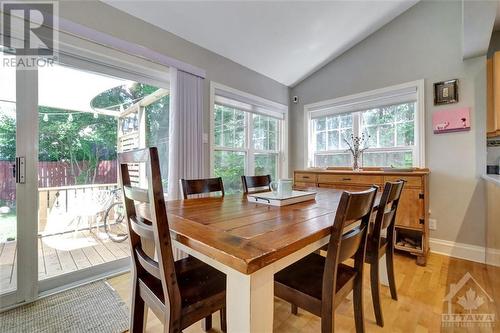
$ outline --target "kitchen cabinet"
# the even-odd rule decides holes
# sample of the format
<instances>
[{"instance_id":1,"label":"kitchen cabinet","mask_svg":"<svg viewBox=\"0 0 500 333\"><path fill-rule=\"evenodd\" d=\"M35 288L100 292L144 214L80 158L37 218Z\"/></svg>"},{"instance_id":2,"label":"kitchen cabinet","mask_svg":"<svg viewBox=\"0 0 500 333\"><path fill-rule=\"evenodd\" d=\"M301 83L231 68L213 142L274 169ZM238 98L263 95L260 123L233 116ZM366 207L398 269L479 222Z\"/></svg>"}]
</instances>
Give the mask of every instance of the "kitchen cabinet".
<instances>
[{"instance_id":1,"label":"kitchen cabinet","mask_svg":"<svg viewBox=\"0 0 500 333\"><path fill-rule=\"evenodd\" d=\"M495 52L493 57L487 60L487 137L493 137L500 136L500 52Z\"/></svg>"}]
</instances>

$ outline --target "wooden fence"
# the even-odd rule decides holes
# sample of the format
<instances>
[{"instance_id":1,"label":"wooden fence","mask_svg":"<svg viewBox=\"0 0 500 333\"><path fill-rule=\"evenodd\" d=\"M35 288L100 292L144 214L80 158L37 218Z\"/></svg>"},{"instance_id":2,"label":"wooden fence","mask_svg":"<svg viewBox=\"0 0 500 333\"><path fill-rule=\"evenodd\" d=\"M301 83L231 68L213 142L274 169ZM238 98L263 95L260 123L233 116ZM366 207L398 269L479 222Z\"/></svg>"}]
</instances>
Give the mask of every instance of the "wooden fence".
<instances>
[{"instance_id":1,"label":"wooden fence","mask_svg":"<svg viewBox=\"0 0 500 333\"><path fill-rule=\"evenodd\" d=\"M65 162L48 162L40 161L38 164L38 187L41 188L67 186L77 185L77 180L80 174L73 174L70 164ZM13 176L13 166L14 162L10 161L0 161L0 200L13 203L15 196L15 179ZM108 184L117 182L117 165L116 160L105 160L99 162L95 180L90 183L97 184ZM88 168L88 162L83 161L79 163L79 170L84 173Z\"/></svg>"}]
</instances>

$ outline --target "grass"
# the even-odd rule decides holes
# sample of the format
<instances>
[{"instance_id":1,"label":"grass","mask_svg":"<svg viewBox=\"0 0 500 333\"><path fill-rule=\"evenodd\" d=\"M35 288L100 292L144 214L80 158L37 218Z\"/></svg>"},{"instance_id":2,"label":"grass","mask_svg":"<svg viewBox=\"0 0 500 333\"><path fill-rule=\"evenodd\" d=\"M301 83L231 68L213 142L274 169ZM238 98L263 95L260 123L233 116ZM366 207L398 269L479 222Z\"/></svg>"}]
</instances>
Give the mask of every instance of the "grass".
<instances>
[{"instance_id":1,"label":"grass","mask_svg":"<svg viewBox=\"0 0 500 333\"><path fill-rule=\"evenodd\" d=\"M14 213L10 213L6 214L0 214L0 243L7 242L5 241L15 240L17 236L17 221L16 214Z\"/></svg>"}]
</instances>

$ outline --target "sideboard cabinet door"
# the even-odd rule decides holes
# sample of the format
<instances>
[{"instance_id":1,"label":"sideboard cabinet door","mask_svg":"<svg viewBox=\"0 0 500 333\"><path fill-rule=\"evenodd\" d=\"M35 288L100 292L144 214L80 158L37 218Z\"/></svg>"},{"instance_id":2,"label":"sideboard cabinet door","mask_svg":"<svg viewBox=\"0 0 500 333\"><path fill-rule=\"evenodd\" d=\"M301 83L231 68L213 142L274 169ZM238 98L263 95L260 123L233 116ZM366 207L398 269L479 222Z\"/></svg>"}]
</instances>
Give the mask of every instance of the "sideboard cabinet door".
<instances>
[{"instance_id":1,"label":"sideboard cabinet door","mask_svg":"<svg viewBox=\"0 0 500 333\"><path fill-rule=\"evenodd\" d=\"M423 221L424 217L424 200L421 196L421 189L405 188L401 196L396 219L396 225L410 228L418 230L423 230L424 226L421 221Z\"/></svg>"}]
</instances>

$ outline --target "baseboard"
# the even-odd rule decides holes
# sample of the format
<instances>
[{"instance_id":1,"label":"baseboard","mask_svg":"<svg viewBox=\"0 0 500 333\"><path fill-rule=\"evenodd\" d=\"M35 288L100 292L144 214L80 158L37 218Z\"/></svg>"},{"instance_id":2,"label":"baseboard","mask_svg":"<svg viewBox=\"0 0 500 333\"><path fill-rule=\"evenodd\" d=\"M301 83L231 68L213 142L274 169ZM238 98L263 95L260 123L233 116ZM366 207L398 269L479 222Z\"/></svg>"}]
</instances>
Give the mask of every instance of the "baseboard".
<instances>
[{"instance_id":1,"label":"baseboard","mask_svg":"<svg viewBox=\"0 0 500 333\"><path fill-rule=\"evenodd\" d=\"M500 267L500 249L486 248L486 263L493 266Z\"/></svg>"},{"instance_id":2,"label":"baseboard","mask_svg":"<svg viewBox=\"0 0 500 333\"><path fill-rule=\"evenodd\" d=\"M434 253L450 256L451 257L463 259L481 263L485 263L485 248L480 246L462 243L459 243L451 241L433 238L430 238L429 241L430 251Z\"/></svg>"}]
</instances>

